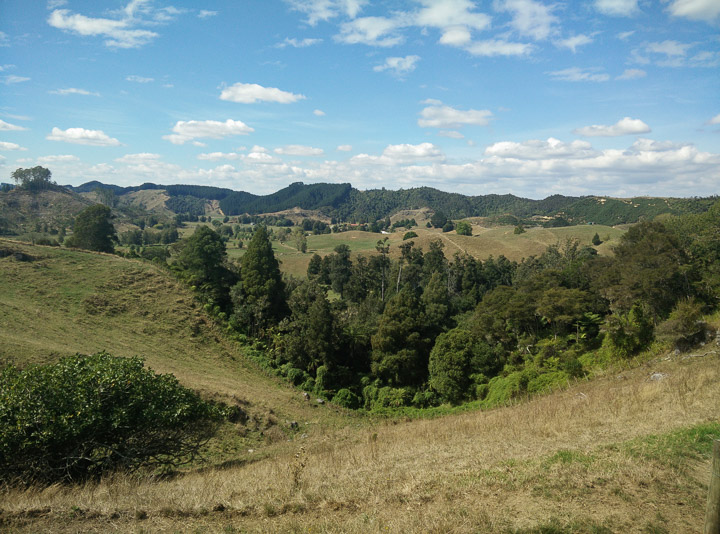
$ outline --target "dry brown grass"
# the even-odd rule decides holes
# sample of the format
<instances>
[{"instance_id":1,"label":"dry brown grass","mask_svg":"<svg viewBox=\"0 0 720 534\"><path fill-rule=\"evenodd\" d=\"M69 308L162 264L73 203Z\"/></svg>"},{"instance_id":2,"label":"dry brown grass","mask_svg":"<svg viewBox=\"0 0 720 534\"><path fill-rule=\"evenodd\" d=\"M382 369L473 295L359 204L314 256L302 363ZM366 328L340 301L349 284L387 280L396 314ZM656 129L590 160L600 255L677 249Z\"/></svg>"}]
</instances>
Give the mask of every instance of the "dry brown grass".
<instances>
[{"instance_id":1,"label":"dry brown grass","mask_svg":"<svg viewBox=\"0 0 720 534\"><path fill-rule=\"evenodd\" d=\"M5 525L13 531L98 532L114 531L189 532L510 532L555 524L558 532L588 532L605 527L605 532L695 532L701 528L709 462L685 460L681 466L630 453L624 442L717 420L720 406L720 368L717 353L698 358L657 361L635 369L578 384L568 390L493 411L467 413L433 420L377 421L373 425L358 424L277 443L256 460L232 468L192 471L172 480L146 481L120 476L80 487L61 487L6 492L0 499ZM654 371L667 375L659 382L648 379Z\"/></svg>"}]
</instances>

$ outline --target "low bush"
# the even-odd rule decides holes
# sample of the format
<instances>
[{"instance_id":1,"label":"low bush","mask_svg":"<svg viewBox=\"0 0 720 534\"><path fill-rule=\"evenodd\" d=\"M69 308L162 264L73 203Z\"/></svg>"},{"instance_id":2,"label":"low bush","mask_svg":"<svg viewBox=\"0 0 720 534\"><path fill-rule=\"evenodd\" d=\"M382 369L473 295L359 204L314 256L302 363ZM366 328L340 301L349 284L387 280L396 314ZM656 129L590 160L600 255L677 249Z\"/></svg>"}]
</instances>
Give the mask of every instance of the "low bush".
<instances>
[{"instance_id":1,"label":"low bush","mask_svg":"<svg viewBox=\"0 0 720 534\"><path fill-rule=\"evenodd\" d=\"M169 374L159 375L144 367L142 358L120 358L101 352L91 356L80 355L64 358L54 364L32 367L23 371L10 365L0 372L0 482L11 484L49 483L75 481L97 477L111 470L133 471L142 467L169 468L189 462L197 457L201 446L212 436L224 414L220 407L203 401L196 393L180 385L175 377Z\"/></svg>"}]
</instances>

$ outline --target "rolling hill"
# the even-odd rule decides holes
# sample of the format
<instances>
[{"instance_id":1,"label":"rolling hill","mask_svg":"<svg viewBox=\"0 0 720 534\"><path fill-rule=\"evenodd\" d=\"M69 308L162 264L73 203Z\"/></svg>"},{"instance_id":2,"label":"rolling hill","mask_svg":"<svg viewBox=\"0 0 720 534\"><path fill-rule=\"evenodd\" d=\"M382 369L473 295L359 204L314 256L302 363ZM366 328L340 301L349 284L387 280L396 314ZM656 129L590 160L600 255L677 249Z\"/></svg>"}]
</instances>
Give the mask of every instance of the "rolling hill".
<instances>
[{"instance_id":1,"label":"rolling hill","mask_svg":"<svg viewBox=\"0 0 720 534\"><path fill-rule=\"evenodd\" d=\"M564 390L491 411L458 412L431 419L389 418L357 414L304 401L299 392L265 374L247 356L252 349L235 344L212 324L189 290L152 264L102 254L35 246L1 239L0 278L0 361L24 365L52 361L64 355L105 349L119 356L141 355L157 371L170 372L205 396L239 404L249 415L247 423L227 425L207 448L208 465L192 467L165 480L116 475L88 484L7 490L0 493L0 525L9 532L189 531L198 532L517 532L691 532L701 530L712 440L720 437L720 370L716 343L688 355L657 354L575 384ZM291 430L286 421L298 421L300 430Z\"/></svg>"}]
</instances>

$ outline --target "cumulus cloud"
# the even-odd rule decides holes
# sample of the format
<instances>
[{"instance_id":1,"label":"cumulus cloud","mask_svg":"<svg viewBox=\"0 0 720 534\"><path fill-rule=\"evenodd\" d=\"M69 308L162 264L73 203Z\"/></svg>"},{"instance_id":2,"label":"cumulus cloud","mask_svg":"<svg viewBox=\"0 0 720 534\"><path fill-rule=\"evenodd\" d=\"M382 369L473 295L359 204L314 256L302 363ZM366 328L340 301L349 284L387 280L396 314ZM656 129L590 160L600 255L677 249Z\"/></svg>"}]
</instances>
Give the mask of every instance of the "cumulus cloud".
<instances>
[{"instance_id":1,"label":"cumulus cloud","mask_svg":"<svg viewBox=\"0 0 720 534\"><path fill-rule=\"evenodd\" d=\"M213 17L219 14L218 13L217 11L206 10L202 10L198 13L197 17L203 19Z\"/></svg>"},{"instance_id":2,"label":"cumulus cloud","mask_svg":"<svg viewBox=\"0 0 720 534\"><path fill-rule=\"evenodd\" d=\"M693 20L700 20L711 21L717 18L720 14L720 4L715 0L673 0L668 8L670 12L673 16L684 17Z\"/></svg>"},{"instance_id":3,"label":"cumulus cloud","mask_svg":"<svg viewBox=\"0 0 720 534\"><path fill-rule=\"evenodd\" d=\"M539 160L551 158L585 158L596 155L596 153L588 142L582 141L574 141L570 143L566 143L554 138L549 138L545 141L539 140L530 140L519 143L517 142L497 142L487 147L484 154L491 156L511 159L534 160Z\"/></svg>"},{"instance_id":4,"label":"cumulus cloud","mask_svg":"<svg viewBox=\"0 0 720 534\"><path fill-rule=\"evenodd\" d=\"M388 71L397 76L401 76L409 73L415 70L417 62L421 59L416 55L409 55L404 57L388 57L383 64L376 66L372 69L376 72Z\"/></svg>"},{"instance_id":5,"label":"cumulus cloud","mask_svg":"<svg viewBox=\"0 0 720 534\"><path fill-rule=\"evenodd\" d=\"M64 89L59 89L48 92L51 94L55 94L64 96L69 95L73 95L73 94L77 95L90 96L101 96L96 92L91 92L83 89L75 88L68 88Z\"/></svg>"},{"instance_id":6,"label":"cumulus cloud","mask_svg":"<svg viewBox=\"0 0 720 534\"><path fill-rule=\"evenodd\" d=\"M626 117L611 125L593 125L575 129L572 133L586 137L613 137L627 135L633 135L647 133L651 131L650 127L641 120Z\"/></svg>"},{"instance_id":7,"label":"cumulus cloud","mask_svg":"<svg viewBox=\"0 0 720 534\"><path fill-rule=\"evenodd\" d=\"M257 84L235 83L234 85L224 88L221 93L220 99L233 102L249 104L263 101L268 102L285 103L283 104L292 103L307 98L300 94L296 94L271 87L264 87Z\"/></svg>"},{"instance_id":8,"label":"cumulus cloud","mask_svg":"<svg viewBox=\"0 0 720 534\"><path fill-rule=\"evenodd\" d=\"M92 130L81 128L69 128L66 130L62 130L57 127L53 127L51 134L45 138L49 140L92 146L119 146L122 144L119 140L110 137L101 130Z\"/></svg>"},{"instance_id":9,"label":"cumulus cloud","mask_svg":"<svg viewBox=\"0 0 720 534\"><path fill-rule=\"evenodd\" d=\"M491 23L491 18L483 13L476 12L474 3L469 0L421 0L422 8L414 16L412 23L423 28L436 28L441 30L442 34L439 42L445 45L462 46L471 42L473 30L480 31L489 28Z\"/></svg>"},{"instance_id":10,"label":"cumulus cloud","mask_svg":"<svg viewBox=\"0 0 720 534\"><path fill-rule=\"evenodd\" d=\"M10 142L0 141L0 150L11 151L16 151L14 150L23 151L27 150L27 149L15 143Z\"/></svg>"},{"instance_id":11,"label":"cumulus cloud","mask_svg":"<svg viewBox=\"0 0 720 534\"><path fill-rule=\"evenodd\" d=\"M241 121L228 119L224 122L210 120L202 121L178 121L172 129L173 133L162 137L174 144L183 144L189 141L193 141L197 138L203 138L220 139L226 137L238 135L247 135L255 130Z\"/></svg>"},{"instance_id":12,"label":"cumulus cloud","mask_svg":"<svg viewBox=\"0 0 720 534\"><path fill-rule=\"evenodd\" d=\"M273 156L265 151L252 151L246 155L242 155L242 159L245 163L254 164L267 165L280 163L282 161L278 158Z\"/></svg>"},{"instance_id":13,"label":"cumulus cloud","mask_svg":"<svg viewBox=\"0 0 720 534\"><path fill-rule=\"evenodd\" d=\"M414 162L420 160L441 160L445 159L443 152L436 146L431 143L426 142L416 145L408 144L388 145L383 152L382 156L397 162Z\"/></svg>"},{"instance_id":14,"label":"cumulus cloud","mask_svg":"<svg viewBox=\"0 0 720 534\"><path fill-rule=\"evenodd\" d=\"M638 10L637 0L595 0L595 8L600 12L606 15L617 16L629 16L635 14Z\"/></svg>"},{"instance_id":15,"label":"cumulus cloud","mask_svg":"<svg viewBox=\"0 0 720 534\"><path fill-rule=\"evenodd\" d=\"M457 131L451 130L440 130L437 135L443 137L455 139L463 139L464 135Z\"/></svg>"},{"instance_id":16,"label":"cumulus cloud","mask_svg":"<svg viewBox=\"0 0 720 534\"><path fill-rule=\"evenodd\" d=\"M9 123L0 119L0 131L22 131L27 130L27 128Z\"/></svg>"},{"instance_id":17,"label":"cumulus cloud","mask_svg":"<svg viewBox=\"0 0 720 534\"><path fill-rule=\"evenodd\" d=\"M315 109L313 112L313 113L315 116L322 117L326 115L323 111L319 109Z\"/></svg>"},{"instance_id":18,"label":"cumulus cloud","mask_svg":"<svg viewBox=\"0 0 720 534\"><path fill-rule=\"evenodd\" d=\"M599 72L599 69L592 68L588 69L582 69L577 66L557 71L547 72L550 76L557 80L575 82L603 82L607 81L611 78L607 73Z\"/></svg>"},{"instance_id":19,"label":"cumulus cloud","mask_svg":"<svg viewBox=\"0 0 720 534\"><path fill-rule=\"evenodd\" d=\"M294 156L316 156L323 155L324 151L321 149L308 146L300 145L285 145L287 146L276 148L274 151L276 154Z\"/></svg>"},{"instance_id":20,"label":"cumulus cloud","mask_svg":"<svg viewBox=\"0 0 720 534\"><path fill-rule=\"evenodd\" d=\"M343 152L347 152L352 151L352 145L346 145L348 144L344 145L339 145L337 148L337 150Z\"/></svg>"},{"instance_id":21,"label":"cumulus cloud","mask_svg":"<svg viewBox=\"0 0 720 534\"><path fill-rule=\"evenodd\" d=\"M708 121L708 124L713 125L715 125L720 124L720 114L719 114L715 116Z\"/></svg>"},{"instance_id":22,"label":"cumulus cloud","mask_svg":"<svg viewBox=\"0 0 720 534\"><path fill-rule=\"evenodd\" d=\"M456 129L467 125L484 126L488 125L493 114L488 110L459 110L443 104L436 100L424 101L429 105L420 112L421 118L417 120L420 127L430 127L444 129Z\"/></svg>"}]
</instances>

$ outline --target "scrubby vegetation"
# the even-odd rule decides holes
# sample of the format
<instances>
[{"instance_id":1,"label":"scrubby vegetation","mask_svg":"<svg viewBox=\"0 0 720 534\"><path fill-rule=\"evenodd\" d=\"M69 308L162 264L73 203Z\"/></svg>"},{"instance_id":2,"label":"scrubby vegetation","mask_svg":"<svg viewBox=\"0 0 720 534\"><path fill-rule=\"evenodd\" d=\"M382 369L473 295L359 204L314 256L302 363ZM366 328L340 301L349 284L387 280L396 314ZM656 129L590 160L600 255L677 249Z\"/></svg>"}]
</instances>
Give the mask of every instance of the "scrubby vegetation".
<instances>
[{"instance_id":1,"label":"scrubby vegetation","mask_svg":"<svg viewBox=\"0 0 720 534\"><path fill-rule=\"evenodd\" d=\"M64 357L58 363L32 367L22 370L10 365L0 372L0 484L52 483L66 481L81 481L119 470L133 471L143 467L175 467L191 461L198 455L200 448L212 435L221 417L220 409L201 400L196 394L180 385L175 377L169 374L159 375L144 367L140 358L116 358L104 352L89 356Z\"/></svg>"}]
</instances>

